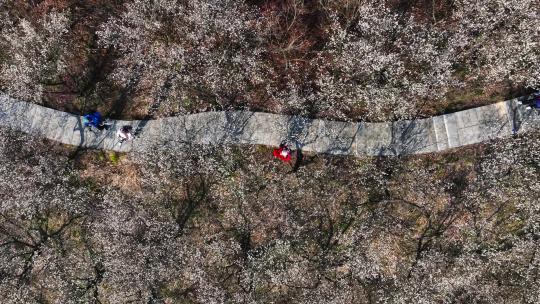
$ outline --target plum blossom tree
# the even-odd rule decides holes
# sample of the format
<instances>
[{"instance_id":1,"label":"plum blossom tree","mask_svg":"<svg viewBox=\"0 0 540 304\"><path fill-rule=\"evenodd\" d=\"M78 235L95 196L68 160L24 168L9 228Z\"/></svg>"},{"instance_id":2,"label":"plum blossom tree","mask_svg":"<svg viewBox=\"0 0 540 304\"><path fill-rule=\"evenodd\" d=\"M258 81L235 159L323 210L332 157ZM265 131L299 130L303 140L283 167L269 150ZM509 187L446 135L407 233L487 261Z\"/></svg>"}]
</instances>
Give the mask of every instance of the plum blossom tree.
<instances>
[{"instance_id":1,"label":"plum blossom tree","mask_svg":"<svg viewBox=\"0 0 540 304\"><path fill-rule=\"evenodd\" d=\"M68 46L64 38L69 29L69 11L52 11L39 20L36 25L25 19L14 20L7 19L1 28L0 46L5 50L5 57L0 68L0 81L7 92L13 96L29 101L40 102L46 86L57 82L59 77L65 69L65 54Z\"/></svg>"},{"instance_id":2,"label":"plum blossom tree","mask_svg":"<svg viewBox=\"0 0 540 304\"><path fill-rule=\"evenodd\" d=\"M244 104L249 97L246 92L250 87L259 85L264 82L265 69L259 63L261 50L254 31L255 26L254 13L247 5L237 1L177 1L173 0L148 2L136 0L126 4L126 13L108 21L98 33L102 46L113 46L120 54L111 77L117 82L139 93L138 95L159 104L166 113L183 113L205 106L223 107Z\"/></svg>"},{"instance_id":3,"label":"plum blossom tree","mask_svg":"<svg viewBox=\"0 0 540 304\"><path fill-rule=\"evenodd\" d=\"M320 109L342 119L350 116L354 110L360 107L365 109L365 115L358 117L373 120L384 120L390 118L403 118L415 116L426 100L434 101L443 97L446 91L458 84L452 76L452 66L453 48L443 46L448 38L449 32L434 25L417 22L414 18L400 15L393 11L383 2L367 2L359 5L354 15L344 20L336 11L328 10L331 22L329 29L330 37L322 56L329 58L329 64L321 64L321 77L316 81L319 88L316 104Z\"/></svg>"},{"instance_id":4,"label":"plum blossom tree","mask_svg":"<svg viewBox=\"0 0 540 304\"><path fill-rule=\"evenodd\" d=\"M324 8L330 19L329 40L318 61L321 77L317 79L317 96L311 98L319 109L341 119L353 117L372 120L382 120L406 118L425 112L425 107L443 103L448 93L458 89L466 89L472 85L486 87L509 85L513 88L537 88L539 84L538 76L540 57L539 39L540 33L536 25L540 10L534 0L514 1L456 1L449 5L447 17L437 20L425 20L417 16L414 11L401 12L385 2L361 1L344 1L348 5L325 4Z\"/></svg>"},{"instance_id":5,"label":"plum blossom tree","mask_svg":"<svg viewBox=\"0 0 540 304\"><path fill-rule=\"evenodd\" d=\"M74 158L62 148L30 136L0 129L0 294L5 303L36 302L88 303L125 302L158 303L181 302L206 303L242 302L341 303L462 302L495 303L505 301L535 303L539 298L538 238L540 215L537 199L539 193L538 133L534 132L446 154L404 158L368 158L362 159L305 155L302 166L295 170L271 158L271 151L263 147L223 147L190 145L182 142L171 142L123 157L112 166L124 166L126 161L136 168L140 191L125 191L94 177L81 174L88 162L106 162L96 157Z\"/></svg>"},{"instance_id":6,"label":"plum blossom tree","mask_svg":"<svg viewBox=\"0 0 540 304\"><path fill-rule=\"evenodd\" d=\"M283 175L281 164L261 162L261 155L247 147L239 148L198 147L175 143L156 147L136 158L152 196L169 209L183 240L190 243L183 259L198 259L187 263L190 277L183 277L178 289L168 283L169 290L180 290L181 298L202 301L260 302L293 299L298 303L405 302L461 301L500 302L503 298L534 303L539 293L533 285L538 277L535 230L538 214L535 201L538 189L527 182L538 179L538 162L528 156L538 149L533 133L530 138L495 142L459 161L441 162L430 159L405 160L393 159L351 161L308 158L305 165L293 174ZM201 235L202 242L191 243L194 235Z\"/></svg>"},{"instance_id":7,"label":"plum blossom tree","mask_svg":"<svg viewBox=\"0 0 540 304\"><path fill-rule=\"evenodd\" d=\"M469 76L478 79L487 84L507 81L516 86L524 86L538 89L540 85L540 41L540 30L534 25L540 15L540 9L535 1L530 0L508 1L474 1L464 0L456 2L452 18L456 21L454 33L448 43L457 47L456 61L471 71Z\"/></svg>"},{"instance_id":8,"label":"plum blossom tree","mask_svg":"<svg viewBox=\"0 0 540 304\"><path fill-rule=\"evenodd\" d=\"M537 24L539 9L535 0L383 1L362 0L308 1L294 0L276 1L202 0L190 1L168 0L153 1L130 0L93 6L82 2L27 4L40 13L20 19L11 13L25 6L17 1L4 1L3 9L0 63L0 78L2 89L19 98L40 102L49 85L65 89L46 94L47 100L62 100L62 107L73 108L66 100L73 100L76 108L79 102L88 101L111 109L113 115L142 116L163 115L220 109L246 109L354 120L393 120L424 116L526 93L539 87L540 36ZM63 9L70 5L73 17ZM57 9L43 9L49 5Z\"/></svg>"},{"instance_id":9,"label":"plum blossom tree","mask_svg":"<svg viewBox=\"0 0 540 304\"><path fill-rule=\"evenodd\" d=\"M68 158L64 155L58 155L53 159L48 152L48 143L2 129L0 135L0 157L2 161L0 168L0 191L2 198L0 204L0 273L2 273L0 284L0 296L5 303L38 302L53 298L61 302L69 303L78 298L82 300L87 299L87 293L78 280L80 276L90 275L91 269L85 255L85 250L79 246L81 241L78 227L84 220L91 205L93 195L87 187L77 182L76 173L70 165L66 165ZM45 153L35 153L36 149Z\"/></svg>"},{"instance_id":10,"label":"plum blossom tree","mask_svg":"<svg viewBox=\"0 0 540 304\"><path fill-rule=\"evenodd\" d=\"M403 301L432 301L503 302L507 301L514 302L533 303L538 301L539 292L536 283L539 277L538 266L538 234L539 212L537 198L540 193L540 189L535 181L538 181L538 160L531 156L540 148L537 143L538 132L526 136L494 143L488 146L475 165L474 173L463 180L462 192L457 198L462 205L458 216L443 234L446 238L437 240L424 252L407 279L400 282L401 289L393 296ZM438 271L442 267L444 272Z\"/></svg>"}]
</instances>

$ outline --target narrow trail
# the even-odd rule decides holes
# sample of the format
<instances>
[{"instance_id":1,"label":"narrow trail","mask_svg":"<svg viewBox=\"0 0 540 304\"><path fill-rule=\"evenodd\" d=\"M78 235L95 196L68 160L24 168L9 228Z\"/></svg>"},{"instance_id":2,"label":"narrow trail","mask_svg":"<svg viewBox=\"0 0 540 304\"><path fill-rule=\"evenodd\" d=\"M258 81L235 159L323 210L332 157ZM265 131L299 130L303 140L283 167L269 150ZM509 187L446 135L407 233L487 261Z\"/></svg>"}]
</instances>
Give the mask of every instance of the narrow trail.
<instances>
[{"instance_id":1,"label":"narrow trail","mask_svg":"<svg viewBox=\"0 0 540 304\"><path fill-rule=\"evenodd\" d=\"M530 129L540 129L540 114L535 110L528 110L517 101L526 97L510 100L454 113L423 119L380 123L348 122L333 121L275 114L241 111L208 112L153 120L133 121L112 120L112 128L97 134L82 129L82 116L76 115L13 99L6 95L0 93L0 126L40 136L66 144L87 148L111 150L121 152L136 152L145 149L151 149L153 145L174 141L201 144L245 144L277 146L284 140L293 148L308 152L359 156L406 155L436 152L486 141L497 138L512 137L514 129L517 133L525 132ZM122 125L131 125L138 134L134 141L120 145L115 133Z\"/></svg>"}]
</instances>

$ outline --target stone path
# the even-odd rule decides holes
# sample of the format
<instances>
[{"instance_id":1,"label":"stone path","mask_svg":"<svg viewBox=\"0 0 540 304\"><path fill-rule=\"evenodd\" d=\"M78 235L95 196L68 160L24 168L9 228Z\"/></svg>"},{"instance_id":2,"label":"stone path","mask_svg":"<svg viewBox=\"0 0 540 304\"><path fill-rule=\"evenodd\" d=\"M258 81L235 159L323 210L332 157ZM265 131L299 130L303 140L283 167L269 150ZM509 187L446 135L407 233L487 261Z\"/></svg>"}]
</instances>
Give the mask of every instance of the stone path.
<instances>
[{"instance_id":1,"label":"stone path","mask_svg":"<svg viewBox=\"0 0 540 304\"><path fill-rule=\"evenodd\" d=\"M67 144L90 148L128 152L151 148L153 144L175 141L203 144L254 144L272 146L277 146L285 139L293 148L310 152L358 156L403 155L436 152L499 138L512 136L513 129L520 133L532 128L540 129L540 121L538 111L528 110L515 99L459 112L423 119L382 123L342 122L265 113L231 111L223 112L210 112L146 121L112 121L113 125L110 129L99 134L82 130L82 117L32 104L15 100L0 93L0 125L24 132L34 134ZM131 125L136 131L136 139L132 142L120 145L116 137L116 130L124 125Z\"/></svg>"}]
</instances>

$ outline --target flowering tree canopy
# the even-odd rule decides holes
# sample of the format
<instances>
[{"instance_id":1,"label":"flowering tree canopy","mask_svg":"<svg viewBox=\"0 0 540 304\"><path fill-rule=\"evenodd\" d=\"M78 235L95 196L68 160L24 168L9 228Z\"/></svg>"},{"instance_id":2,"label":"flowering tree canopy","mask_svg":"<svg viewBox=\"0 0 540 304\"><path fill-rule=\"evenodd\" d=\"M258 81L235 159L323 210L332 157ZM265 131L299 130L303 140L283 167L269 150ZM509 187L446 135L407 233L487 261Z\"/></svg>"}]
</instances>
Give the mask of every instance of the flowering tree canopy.
<instances>
[{"instance_id":1,"label":"flowering tree canopy","mask_svg":"<svg viewBox=\"0 0 540 304\"><path fill-rule=\"evenodd\" d=\"M516 97L540 86L540 31L537 25L540 9L535 0L473 0L411 2L346 0L309 2L296 0L276 1L201 0L187 1L170 0L154 1L135 0L115 2L97 0L97 5L63 4L47 9L39 5L28 14L14 14L21 5L15 0L4 3L1 44L6 51L0 56L2 89L17 97L38 102L46 101L65 108L82 107L87 104L105 107L118 116L163 115L219 109L246 109L344 119L380 121L431 115L449 110Z\"/></svg>"},{"instance_id":2,"label":"flowering tree canopy","mask_svg":"<svg viewBox=\"0 0 540 304\"><path fill-rule=\"evenodd\" d=\"M506 301L532 303L539 301L538 237L540 224L538 200L539 159L533 157L539 150L537 133L436 156L358 159L305 155L302 166L292 173L289 166L272 158L271 150L258 147L227 147L196 146L171 142L144 153L125 156L103 153L69 151L26 135L1 130L0 160L0 273L0 297L7 303L47 301L52 302L180 302L209 303L238 302L261 303L283 301L297 303L408 302L417 301L423 303L462 301L498 303Z\"/></svg>"}]
</instances>

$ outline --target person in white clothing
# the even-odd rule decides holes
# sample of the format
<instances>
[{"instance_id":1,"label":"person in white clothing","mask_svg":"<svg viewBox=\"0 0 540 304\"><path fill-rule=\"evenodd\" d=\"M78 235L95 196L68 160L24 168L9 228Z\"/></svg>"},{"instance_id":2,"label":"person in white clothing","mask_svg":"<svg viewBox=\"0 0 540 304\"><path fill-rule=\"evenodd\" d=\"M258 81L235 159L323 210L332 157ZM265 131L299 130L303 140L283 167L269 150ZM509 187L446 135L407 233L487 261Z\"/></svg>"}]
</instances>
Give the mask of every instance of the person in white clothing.
<instances>
[{"instance_id":1,"label":"person in white clothing","mask_svg":"<svg viewBox=\"0 0 540 304\"><path fill-rule=\"evenodd\" d=\"M121 144L126 141L131 140L132 140L134 136L133 135L131 131L132 131L132 126L131 126L125 125L127 126L123 126L117 131L117 135L120 139L120 142Z\"/></svg>"}]
</instances>

